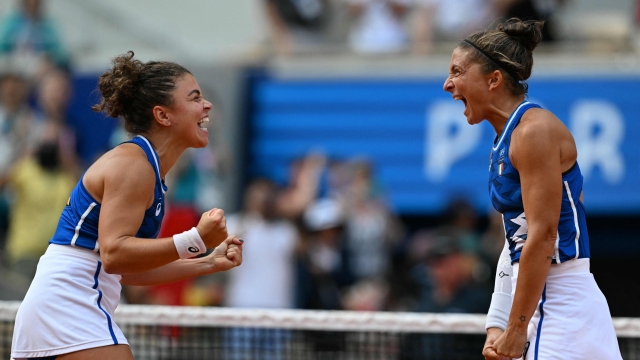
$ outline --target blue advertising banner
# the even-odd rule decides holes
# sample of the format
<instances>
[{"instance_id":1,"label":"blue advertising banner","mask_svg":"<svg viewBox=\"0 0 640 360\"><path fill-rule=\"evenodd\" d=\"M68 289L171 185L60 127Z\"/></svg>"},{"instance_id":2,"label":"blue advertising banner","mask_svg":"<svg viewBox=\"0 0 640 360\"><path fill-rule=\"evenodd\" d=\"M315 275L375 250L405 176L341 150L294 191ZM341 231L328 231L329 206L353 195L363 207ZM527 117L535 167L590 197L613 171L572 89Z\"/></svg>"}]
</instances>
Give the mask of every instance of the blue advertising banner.
<instances>
[{"instance_id":1,"label":"blue advertising banner","mask_svg":"<svg viewBox=\"0 0 640 360\"><path fill-rule=\"evenodd\" d=\"M463 105L442 90L443 79L377 79L285 80L265 77L256 80L252 89L251 148L249 168L252 174L267 176L286 183L291 162L310 152L321 152L332 159L364 158L373 163L377 180L385 190L395 210L403 214L434 214L442 211L452 197L467 197L483 213L490 205L487 191L489 152L496 134L491 126L486 123L470 127L463 115ZM640 214L640 78L556 78L530 80L529 100L540 104L557 115L574 135L578 148L580 165L585 177L584 193L587 210L589 214Z\"/></svg>"}]
</instances>

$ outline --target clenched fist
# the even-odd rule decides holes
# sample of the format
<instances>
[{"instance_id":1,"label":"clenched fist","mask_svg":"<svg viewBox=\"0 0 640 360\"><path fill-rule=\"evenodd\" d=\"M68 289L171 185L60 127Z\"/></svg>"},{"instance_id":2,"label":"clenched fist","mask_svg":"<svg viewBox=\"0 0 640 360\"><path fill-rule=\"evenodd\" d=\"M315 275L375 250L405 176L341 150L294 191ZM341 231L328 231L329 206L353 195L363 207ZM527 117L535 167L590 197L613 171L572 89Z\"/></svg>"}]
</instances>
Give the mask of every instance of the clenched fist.
<instances>
[{"instance_id":1,"label":"clenched fist","mask_svg":"<svg viewBox=\"0 0 640 360\"><path fill-rule=\"evenodd\" d=\"M233 234L215 248L213 252L206 257L213 262L213 271L216 272L225 271L241 265L242 261L242 245L244 241Z\"/></svg>"},{"instance_id":2,"label":"clenched fist","mask_svg":"<svg viewBox=\"0 0 640 360\"><path fill-rule=\"evenodd\" d=\"M226 225L226 219L223 210L215 208L203 214L196 228L207 248L212 248L216 247L225 240L228 236Z\"/></svg>"}]
</instances>

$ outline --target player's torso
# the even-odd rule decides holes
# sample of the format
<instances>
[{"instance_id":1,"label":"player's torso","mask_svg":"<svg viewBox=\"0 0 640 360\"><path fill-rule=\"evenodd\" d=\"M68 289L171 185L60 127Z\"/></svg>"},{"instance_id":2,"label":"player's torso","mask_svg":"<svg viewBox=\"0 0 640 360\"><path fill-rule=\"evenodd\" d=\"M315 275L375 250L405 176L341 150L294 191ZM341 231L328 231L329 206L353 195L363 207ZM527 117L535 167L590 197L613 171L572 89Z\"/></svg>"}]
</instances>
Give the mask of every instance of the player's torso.
<instances>
[{"instance_id":1,"label":"player's torso","mask_svg":"<svg viewBox=\"0 0 640 360\"><path fill-rule=\"evenodd\" d=\"M497 138L491 152L488 187L492 204L497 211L502 213L506 237L509 243L511 258L512 262L517 262L528 235L528 225L522 199L522 192L519 173L513 166L509 157L509 151L511 143L511 136L522 116L528 109L540 107L535 104L524 102L513 113L499 138ZM563 174L561 187L563 187L561 212L558 227L558 232L553 263L559 263L576 258L589 258L589 246L584 207L579 199L582 188L582 176L577 162L572 168Z\"/></svg>"},{"instance_id":2,"label":"player's torso","mask_svg":"<svg viewBox=\"0 0 640 360\"><path fill-rule=\"evenodd\" d=\"M98 229L100 209L100 204L85 189L82 177L72 192L68 202L62 213L55 233L50 242L55 244L76 246L96 251L99 251L98 236ZM156 175L156 183L154 189L154 200L152 204L145 212L143 221L135 237L148 238L154 238L158 235L165 209L164 200L164 193L168 190L160 177L157 155L148 141L143 136L138 136L130 141L143 149Z\"/></svg>"}]
</instances>

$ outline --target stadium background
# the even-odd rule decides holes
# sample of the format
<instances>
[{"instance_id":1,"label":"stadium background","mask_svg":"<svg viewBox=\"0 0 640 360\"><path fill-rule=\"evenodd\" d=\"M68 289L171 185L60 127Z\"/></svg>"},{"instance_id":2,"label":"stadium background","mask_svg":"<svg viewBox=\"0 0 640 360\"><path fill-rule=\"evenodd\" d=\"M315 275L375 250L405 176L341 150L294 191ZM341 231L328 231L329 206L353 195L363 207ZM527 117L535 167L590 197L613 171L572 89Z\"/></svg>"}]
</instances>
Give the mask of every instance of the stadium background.
<instances>
[{"instance_id":1,"label":"stadium background","mask_svg":"<svg viewBox=\"0 0 640 360\"><path fill-rule=\"evenodd\" d=\"M213 145L225 144L223 152L230 159L225 174L217 179L217 197L210 201L230 213L240 211L244 189L252 177L265 176L285 186L291 163L309 154L322 154L331 159L366 159L372 165L375 177L393 213L397 215L409 234L442 224L449 201L463 197L470 202L479 216L478 232L489 227L489 207L485 179L488 147L494 136L489 125L466 127L461 107L442 91L453 42L439 42L428 56L405 51L385 55L360 54L350 51L344 41L305 45L285 56L277 53L270 42L262 1L203 1L51 0L43 2L49 16L55 20L72 60L73 97L68 110L68 124L77 134L77 151L83 167L112 146L119 122L92 112L97 76L108 67L111 57L133 49L141 60L159 59L176 61L191 69L205 92L215 102L220 123L212 132ZM640 99L640 50L636 1L630 0L572 0L555 12L560 40L536 50L530 97L558 115L574 134L579 148L579 159L585 178L585 194L592 253L592 271L606 296L613 316L640 317L640 310L632 300L640 297L640 287L634 279L640 259ZM13 1L1 0L0 15L16 8ZM328 185L321 181L319 193ZM337 19L346 17L337 10Z\"/></svg>"}]
</instances>

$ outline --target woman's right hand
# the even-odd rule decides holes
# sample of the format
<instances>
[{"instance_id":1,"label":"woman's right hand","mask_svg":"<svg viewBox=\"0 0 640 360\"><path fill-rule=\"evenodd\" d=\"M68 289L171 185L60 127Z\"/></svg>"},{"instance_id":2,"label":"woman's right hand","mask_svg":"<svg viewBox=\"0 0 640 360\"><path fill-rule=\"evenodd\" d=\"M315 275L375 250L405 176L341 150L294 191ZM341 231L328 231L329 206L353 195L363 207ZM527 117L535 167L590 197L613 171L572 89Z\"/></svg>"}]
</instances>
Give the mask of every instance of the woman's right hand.
<instances>
[{"instance_id":1,"label":"woman's right hand","mask_svg":"<svg viewBox=\"0 0 640 360\"><path fill-rule=\"evenodd\" d=\"M224 241L228 236L226 225L226 219L223 210L215 208L204 213L203 214L196 228L207 248L214 248Z\"/></svg>"},{"instance_id":2,"label":"woman's right hand","mask_svg":"<svg viewBox=\"0 0 640 360\"><path fill-rule=\"evenodd\" d=\"M495 350L494 345L495 341L502 335L503 331L498 328L488 328L487 331L487 335L485 343L483 349L482 354L486 360L509 360L512 358L508 358L498 355Z\"/></svg>"}]
</instances>

